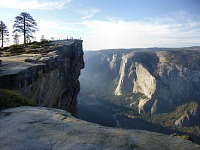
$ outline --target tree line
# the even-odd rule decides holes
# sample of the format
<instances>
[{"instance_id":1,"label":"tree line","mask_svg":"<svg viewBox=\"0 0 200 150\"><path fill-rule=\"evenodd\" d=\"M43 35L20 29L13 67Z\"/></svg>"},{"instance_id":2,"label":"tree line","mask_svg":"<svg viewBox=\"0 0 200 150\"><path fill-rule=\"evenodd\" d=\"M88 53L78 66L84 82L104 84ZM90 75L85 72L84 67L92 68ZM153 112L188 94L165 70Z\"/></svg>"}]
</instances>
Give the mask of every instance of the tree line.
<instances>
[{"instance_id":1,"label":"tree line","mask_svg":"<svg viewBox=\"0 0 200 150\"><path fill-rule=\"evenodd\" d=\"M25 47L26 45L26 43L32 39L34 39L34 36L31 34L36 32L37 30L38 32L37 24L36 20L28 13L24 12L21 13L21 14L15 17L13 28L13 38L14 44L19 44L19 38L22 34L24 39L23 43ZM1 46L2 48L4 43L9 41L9 31L6 24L1 20L0 23L0 34Z\"/></svg>"}]
</instances>

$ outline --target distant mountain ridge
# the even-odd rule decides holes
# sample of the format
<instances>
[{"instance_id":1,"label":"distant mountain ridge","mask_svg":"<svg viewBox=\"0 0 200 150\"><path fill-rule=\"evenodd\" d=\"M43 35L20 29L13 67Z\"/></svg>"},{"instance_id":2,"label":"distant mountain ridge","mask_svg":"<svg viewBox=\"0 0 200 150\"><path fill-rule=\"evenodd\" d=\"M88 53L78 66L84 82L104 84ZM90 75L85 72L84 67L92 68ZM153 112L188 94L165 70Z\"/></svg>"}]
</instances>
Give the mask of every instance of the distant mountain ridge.
<instances>
[{"instance_id":1,"label":"distant mountain ridge","mask_svg":"<svg viewBox=\"0 0 200 150\"><path fill-rule=\"evenodd\" d=\"M200 124L200 111L199 107L200 101L200 46L193 46L195 47L177 48L158 48L130 49L104 50L93 52L85 52L85 60L86 66L84 71L83 69L80 79L82 92L93 92L99 96L114 97L119 97L123 96L119 103L123 104L130 108L137 109L139 114L147 114L145 113L157 114L175 111L178 106L194 102L195 106L189 110L183 112L181 116L176 117L173 123L178 126L189 126L192 124Z\"/></svg>"}]
</instances>

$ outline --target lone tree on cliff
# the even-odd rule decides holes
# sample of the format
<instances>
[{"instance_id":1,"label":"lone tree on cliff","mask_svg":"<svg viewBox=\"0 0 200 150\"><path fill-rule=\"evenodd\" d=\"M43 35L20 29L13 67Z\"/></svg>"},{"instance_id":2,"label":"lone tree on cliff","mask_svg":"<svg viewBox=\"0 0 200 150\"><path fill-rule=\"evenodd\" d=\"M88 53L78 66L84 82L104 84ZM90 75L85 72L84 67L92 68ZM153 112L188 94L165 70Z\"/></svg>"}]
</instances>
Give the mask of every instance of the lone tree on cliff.
<instances>
[{"instance_id":1,"label":"lone tree on cliff","mask_svg":"<svg viewBox=\"0 0 200 150\"><path fill-rule=\"evenodd\" d=\"M42 35L40 40L41 42L46 41L45 37L46 36Z\"/></svg>"},{"instance_id":2,"label":"lone tree on cliff","mask_svg":"<svg viewBox=\"0 0 200 150\"><path fill-rule=\"evenodd\" d=\"M3 21L1 19L0 24L0 37L1 43L1 47L3 47L3 43L9 41L8 35L9 37L9 32L7 27Z\"/></svg>"},{"instance_id":3,"label":"lone tree on cliff","mask_svg":"<svg viewBox=\"0 0 200 150\"><path fill-rule=\"evenodd\" d=\"M20 16L15 17L14 23L15 22L13 26L14 29L13 33L18 33L23 34L24 40L24 47L26 44L28 39L34 38L32 34L33 33L34 33L38 30L37 27L37 23L29 13L23 12L19 15Z\"/></svg>"}]
</instances>

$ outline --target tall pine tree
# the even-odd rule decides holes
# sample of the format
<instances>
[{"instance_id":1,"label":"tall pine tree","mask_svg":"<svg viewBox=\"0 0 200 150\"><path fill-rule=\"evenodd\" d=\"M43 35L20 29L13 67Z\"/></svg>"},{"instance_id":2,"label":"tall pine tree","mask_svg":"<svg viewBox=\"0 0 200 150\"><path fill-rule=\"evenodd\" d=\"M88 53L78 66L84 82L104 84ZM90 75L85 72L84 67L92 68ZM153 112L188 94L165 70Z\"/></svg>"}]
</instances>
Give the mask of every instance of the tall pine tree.
<instances>
[{"instance_id":1,"label":"tall pine tree","mask_svg":"<svg viewBox=\"0 0 200 150\"><path fill-rule=\"evenodd\" d=\"M37 23L29 13L23 12L19 15L20 16L15 17L14 23L15 22L13 26L14 29L13 33L18 33L23 34L24 40L24 46L25 46L27 42L27 38L28 39L34 38L32 34L33 33L34 33L38 30L37 27Z\"/></svg>"},{"instance_id":2,"label":"tall pine tree","mask_svg":"<svg viewBox=\"0 0 200 150\"><path fill-rule=\"evenodd\" d=\"M3 47L3 43L9 41L8 35L9 37L9 32L7 27L3 21L1 19L0 24L0 37L1 43L1 47Z\"/></svg>"}]
</instances>

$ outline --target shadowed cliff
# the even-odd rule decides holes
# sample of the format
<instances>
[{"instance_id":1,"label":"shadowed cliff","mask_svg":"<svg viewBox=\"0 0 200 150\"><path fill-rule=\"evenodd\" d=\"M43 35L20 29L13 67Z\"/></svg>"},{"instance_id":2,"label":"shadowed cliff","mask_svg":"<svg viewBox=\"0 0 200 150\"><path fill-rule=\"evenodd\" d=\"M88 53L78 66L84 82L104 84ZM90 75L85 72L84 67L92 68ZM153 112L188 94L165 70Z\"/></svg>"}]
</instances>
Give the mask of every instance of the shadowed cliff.
<instances>
[{"instance_id":1,"label":"shadowed cliff","mask_svg":"<svg viewBox=\"0 0 200 150\"><path fill-rule=\"evenodd\" d=\"M200 134L200 130L199 126L200 122L200 99L199 101L200 93L200 47L190 47L186 48L159 48L137 49L127 49L105 50L94 52L85 52L85 59L86 67L82 72L80 77L81 87L81 92L79 98L79 104L81 108L77 117L93 122L97 122L103 125L106 123L103 119L96 119L96 116L106 116L107 120L106 125L111 126L130 127L136 130L136 123L141 124L140 119L146 120L146 126L150 123L164 127L163 129L160 128L156 128L158 132L164 133L164 128L171 130L174 132L182 132L181 134L187 134L193 138L195 142L199 144ZM109 107L108 103L119 106L117 108ZM110 115L111 121L107 121ZM130 125L131 121L135 124ZM103 104L105 100L107 104ZM122 106L122 110L118 109Z\"/></svg>"},{"instance_id":2,"label":"shadowed cliff","mask_svg":"<svg viewBox=\"0 0 200 150\"><path fill-rule=\"evenodd\" d=\"M192 48L174 49L151 49L115 50L99 51L95 53L86 52L86 67L82 73L81 80L83 94L92 93L98 97L108 99L115 103L124 105L125 107L136 109L140 115L148 113L153 114L159 114L174 111L179 106L191 103L195 105L182 114L183 116L188 114L189 118L198 118L200 113L199 106L200 86L200 51L197 50Z\"/></svg>"},{"instance_id":3,"label":"shadowed cliff","mask_svg":"<svg viewBox=\"0 0 200 150\"><path fill-rule=\"evenodd\" d=\"M43 49L49 52L38 54L23 54L14 56L6 57L1 57L2 63L0 70L0 88L3 88L12 90L16 90L22 95L26 98L35 102L39 105L44 106L64 109L70 112L74 115L78 114L77 113L77 101L76 99L80 89L80 84L78 80L80 74L80 70L84 68L82 44L82 40L64 40L60 41L51 42L49 47L47 44ZM37 48L41 51L41 47ZM38 49L33 49L35 51Z\"/></svg>"}]
</instances>

